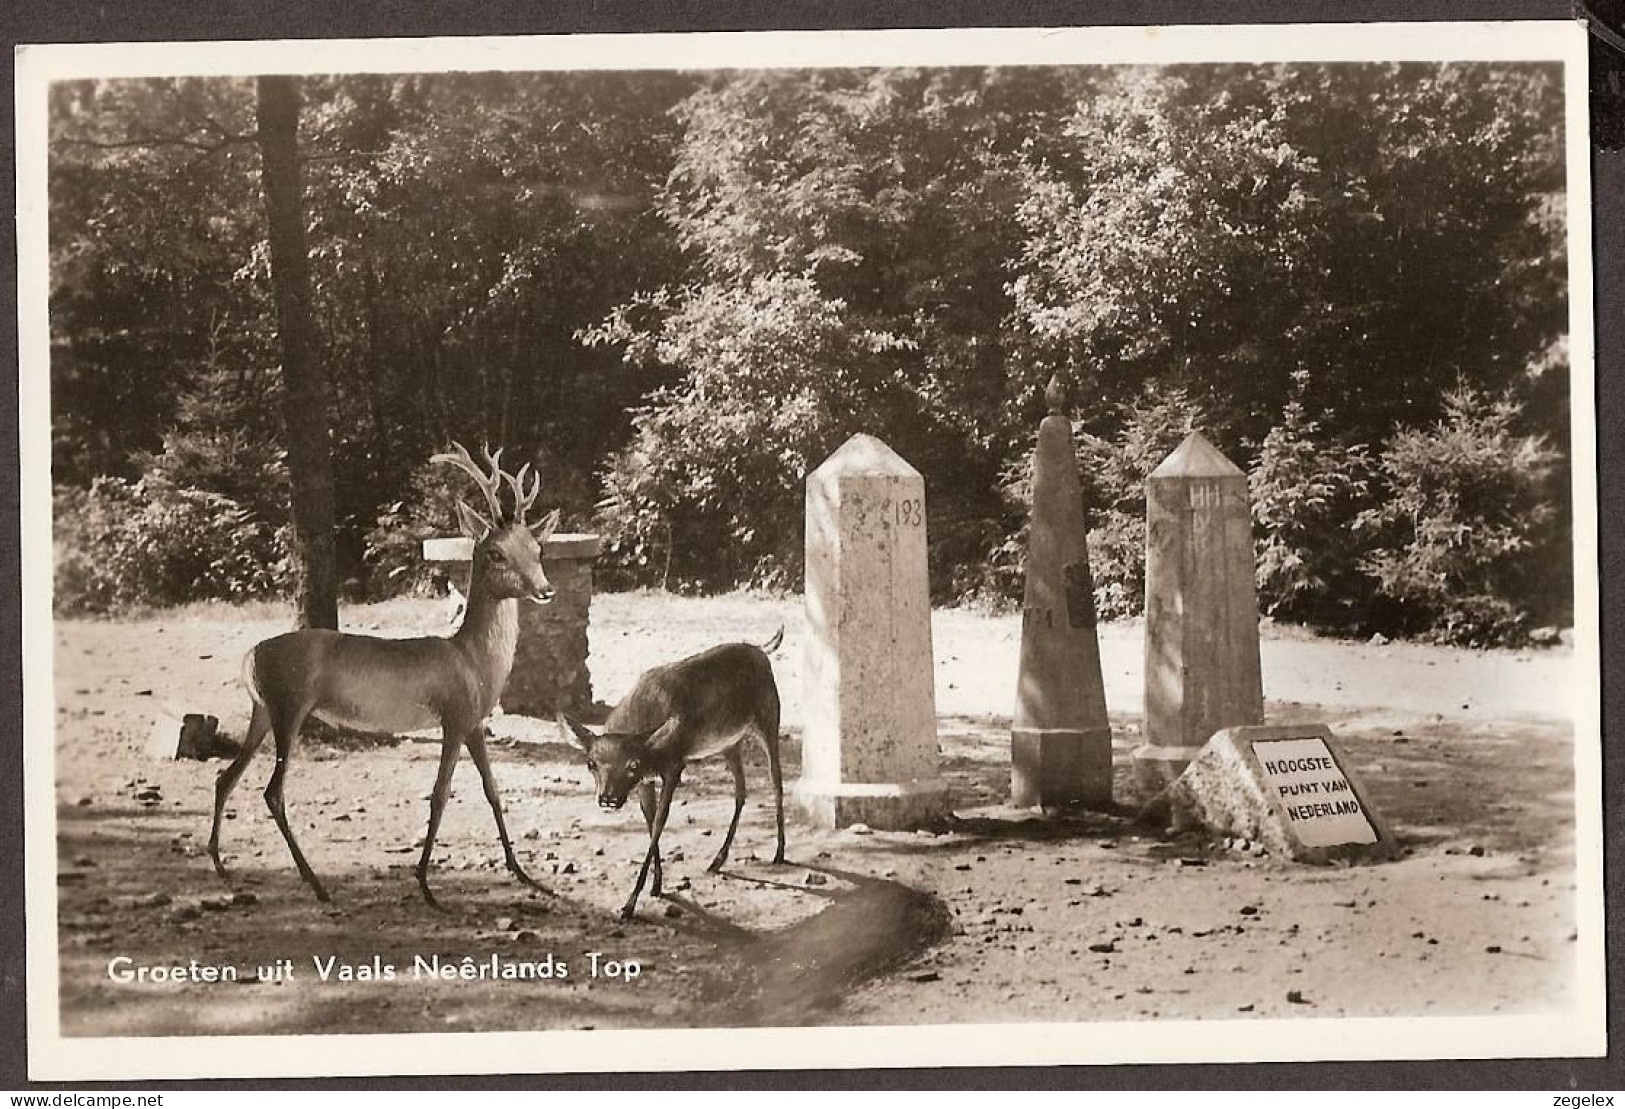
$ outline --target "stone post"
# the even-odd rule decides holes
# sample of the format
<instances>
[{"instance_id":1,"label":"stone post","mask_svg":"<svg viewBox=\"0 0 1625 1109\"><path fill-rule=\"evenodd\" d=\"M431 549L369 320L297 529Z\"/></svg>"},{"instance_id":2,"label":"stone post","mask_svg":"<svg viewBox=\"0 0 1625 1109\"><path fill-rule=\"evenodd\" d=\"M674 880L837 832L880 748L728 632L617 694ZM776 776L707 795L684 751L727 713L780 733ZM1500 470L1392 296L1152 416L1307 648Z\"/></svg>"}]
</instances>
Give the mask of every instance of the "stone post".
<instances>
[{"instance_id":1,"label":"stone post","mask_svg":"<svg viewBox=\"0 0 1625 1109\"><path fill-rule=\"evenodd\" d=\"M1264 722L1250 506L1246 476L1200 435L1193 431L1147 478L1147 539L1145 597L1145 744L1133 752L1137 780L1145 790L1160 790L1178 776L1217 730Z\"/></svg>"},{"instance_id":2,"label":"stone post","mask_svg":"<svg viewBox=\"0 0 1625 1109\"><path fill-rule=\"evenodd\" d=\"M1080 483L1065 394L1058 380L1052 379L1045 393L1050 412L1041 422L1034 459L1017 697L1012 729L1012 804L1053 809L1083 805L1109 807L1112 793L1111 734L1105 702Z\"/></svg>"},{"instance_id":3,"label":"stone post","mask_svg":"<svg viewBox=\"0 0 1625 1109\"><path fill-rule=\"evenodd\" d=\"M600 536L588 534L553 534L543 545L542 566L555 592L549 605L537 605L525 600L519 601L519 631L514 665L501 700L502 711L550 719L556 711L579 712L592 704L588 654L588 631L592 590L592 565L601 548ZM427 560L451 563L460 588L466 593L474 543L466 538L425 539L422 552Z\"/></svg>"},{"instance_id":4,"label":"stone post","mask_svg":"<svg viewBox=\"0 0 1625 1109\"><path fill-rule=\"evenodd\" d=\"M939 775L927 563L923 477L879 439L862 434L854 436L808 477L806 485L806 643L802 777L792 789L793 803L805 819L819 827L841 827L860 822L878 828L907 828L943 819L949 814L945 785Z\"/></svg>"}]
</instances>

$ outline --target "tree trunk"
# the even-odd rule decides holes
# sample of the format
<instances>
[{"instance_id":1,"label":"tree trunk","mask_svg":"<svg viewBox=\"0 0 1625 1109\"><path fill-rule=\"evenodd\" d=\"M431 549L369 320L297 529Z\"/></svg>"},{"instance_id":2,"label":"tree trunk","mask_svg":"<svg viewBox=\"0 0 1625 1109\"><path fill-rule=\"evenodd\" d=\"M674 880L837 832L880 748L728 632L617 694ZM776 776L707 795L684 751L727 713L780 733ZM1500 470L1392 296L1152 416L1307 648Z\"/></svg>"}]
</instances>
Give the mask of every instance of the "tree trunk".
<instances>
[{"instance_id":1,"label":"tree trunk","mask_svg":"<svg viewBox=\"0 0 1625 1109\"><path fill-rule=\"evenodd\" d=\"M271 261L271 273L282 358L285 441L290 476L299 627L337 628L337 572L333 529L334 504L329 435L331 389L324 365L313 356L314 336L298 145L299 94L291 76L264 76L257 79L258 132Z\"/></svg>"}]
</instances>

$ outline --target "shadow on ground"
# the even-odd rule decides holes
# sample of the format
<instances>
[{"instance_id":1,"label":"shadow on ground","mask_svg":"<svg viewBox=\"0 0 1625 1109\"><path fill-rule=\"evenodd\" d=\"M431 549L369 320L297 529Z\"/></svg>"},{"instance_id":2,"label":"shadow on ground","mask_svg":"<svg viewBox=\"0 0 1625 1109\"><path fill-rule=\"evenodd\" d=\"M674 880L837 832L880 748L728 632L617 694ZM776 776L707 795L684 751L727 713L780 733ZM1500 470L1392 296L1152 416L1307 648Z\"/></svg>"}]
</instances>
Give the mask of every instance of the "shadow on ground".
<instances>
[{"instance_id":1,"label":"shadow on ground","mask_svg":"<svg viewBox=\"0 0 1625 1109\"><path fill-rule=\"evenodd\" d=\"M729 869L717 880L817 901L821 908L786 928L754 931L678 892L665 900L646 898L637 917L627 922L555 885L541 893L520 885L494 864L435 871L431 880L445 912L424 904L410 874L412 854L400 852L401 864L327 873L335 901L321 905L275 852L231 863L231 877L222 882L193 843L208 814L199 808L142 813L103 806L59 810L60 982L64 1035L137 1036L715 1026L810 1023L838 1003L846 987L908 960L946 934L947 913L934 897L885 880L818 867ZM121 956L120 973L143 967L233 967L236 982L115 982L109 965ZM816 890L761 875L781 869L790 877L821 869L832 881ZM503 968L544 968L545 978L504 979ZM636 979L623 974L629 961L640 965Z\"/></svg>"}]
</instances>

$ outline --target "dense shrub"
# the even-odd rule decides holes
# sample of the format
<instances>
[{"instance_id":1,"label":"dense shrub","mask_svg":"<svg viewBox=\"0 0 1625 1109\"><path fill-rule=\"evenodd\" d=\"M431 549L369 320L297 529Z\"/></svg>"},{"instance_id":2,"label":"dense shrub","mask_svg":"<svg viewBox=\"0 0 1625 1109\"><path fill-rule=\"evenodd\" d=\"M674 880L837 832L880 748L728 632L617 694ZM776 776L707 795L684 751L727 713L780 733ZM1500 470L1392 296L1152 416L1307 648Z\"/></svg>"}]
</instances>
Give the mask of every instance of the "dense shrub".
<instances>
[{"instance_id":1,"label":"dense shrub","mask_svg":"<svg viewBox=\"0 0 1625 1109\"><path fill-rule=\"evenodd\" d=\"M606 537L606 579L614 583L723 589L738 585L773 586L793 582L800 574L804 475L839 444L839 427L862 426L853 411L860 389L854 368L883 355L888 340L855 326L844 302L824 297L806 275L759 276L739 287L708 289L669 313L653 340L640 339L620 315L592 334L592 341L628 342L630 359L691 366L689 377L634 414L632 439L605 466L598 522Z\"/></svg>"},{"instance_id":2,"label":"dense shrub","mask_svg":"<svg viewBox=\"0 0 1625 1109\"><path fill-rule=\"evenodd\" d=\"M227 497L149 479L133 482L117 478L99 478L87 489L58 488L54 499L55 607L61 613L107 612L133 606L173 604L208 598L244 599L276 593L290 576L286 536Z\"/></svg>"},{"instance_id":3,"label":"dense shrub","mask_svg":"<svg viewBox=\"0 0 1625 1109\"><path fill-rule=\"evenodd\" d=\"M173 424L163 433L161 450L133 455L140 481L101 475L87 487L60 487L55 498L56 606L63 612L107 612L141 605L160 605L207 599L239 599L280 593L292 579L286 512L290 487L283 453L275 443L276 380L239 359L224 357L211 340L205 367L177 398Z\"/></svg>"},{"instance_id":4,"label":"dense shrub","mask_svg":"<svg viewBox=\"0 0 1625 1109\"><path fill-rule=\"evenodd\" d=\"M1381 595L1397 604L1397 628L1444 642L1472 645L1516 643L1525 636L1530 616L1525 599L1540 592L1541 578L1553 572L1543 554L1558 512L1546 492L1558 455L1540 437L1518 433L1519 406L1510 395L1493 396L1462 386L1445 398L1446 417L1431 429L1404 429L1390 441L1379 462L1387 490L1380 502L1358 514L1357 527L1373 537L1372 552L1362 562Z\"/></svg>"},{"instance_id":5,"label":"dense shrub","mask_svg":"<svg viewBox=\"0 0 1625 1109\"><path fill-rule=\"evenodd\" d=\"M1249 476L1260 613L1330 629L1346 629L1359 623L1361 598L1369 594L1369 583L1360 580L1359 555L1353 523L1369 491L1371 463L1364 445L1338 443L1306 411L1301 396L1308 374L1294 374L1299 392L1288 403L1280 420L1266 435Z\"/></svg>"},{"instance_id":6,"label":"dense shrub","mask_svg":"<svg viewBox=\"0 0 1625 1109\"><path fill-rule=\"evenodd\" d=\"M274 374L243 365L216 361L200 372L196 381L177 398L173 423L163 433L161 451L134 455L137 471L151 482L214 494L228 499L263 520L279 520L286 516L291 489L284 451L280 448L280 388Z\"/></svg>"}]
</instances>

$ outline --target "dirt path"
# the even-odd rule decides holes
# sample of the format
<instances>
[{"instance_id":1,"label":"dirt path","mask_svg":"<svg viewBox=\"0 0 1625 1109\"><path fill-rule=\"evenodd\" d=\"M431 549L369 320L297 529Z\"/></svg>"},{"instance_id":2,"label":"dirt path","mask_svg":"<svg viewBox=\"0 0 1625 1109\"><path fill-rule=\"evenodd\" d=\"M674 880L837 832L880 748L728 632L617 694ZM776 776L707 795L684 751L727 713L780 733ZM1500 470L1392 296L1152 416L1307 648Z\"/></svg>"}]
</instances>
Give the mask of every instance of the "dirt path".
<instances>
[{"instance_id":1,"label":"dirt path","mask_svg":"<svg viewBox=\"0 0 1625 1109\"><path fill-rule=\"evenodd\" d=\"M234 801L224 840L233 881L222 884L202 853L216 764L154 761L140 751L159 701L217 713L237 733L246 714L235 671L243 649L282 626L278 613L199 608L132 623L63 622L57 626L59 879L64 1031L71 1035L559 1028L831 1022L856 1023L1531 1012L1565 1005L1574 986L1573 739L1560 696L1573 658L1566 653L1478 653L1281 639L1265 643L1270 720L1327 719L1409 854L1388 866L1317 870L1150 836L1119 813L1057 823L1003 808L1016 620L939 612L935 624L941 743L959 822L940 834L791 831L791 865L777 869L750 858L771 845L771 806L759 753L749 765L752 796L729 873L702 870L730 810L727 769L699 763L684 780L668 839L670 901L647 900L632 923L614 920L644 846L639 820L595 810L579 758L539 721L500 718L495 760L522 856L551 894L534 894L506 875L473 770L460 767L432 875L449 914L424 907L410 878L438 746L418 741L307 745L289 781L290 807L301 843L337 899L324 908L300 884L257 795L269 762L257 759ZM773 660L786 701L788 775L799 766L799 605L749 596L694 601L635 593L595 601L593 679L599 698L619 697L641 668L726 639L763 639L784 622L788 642ZM1101 631L1123 801L1133 801L1126 756L1138 740L1138 628ZM191 960L240 968L237 984L116 983L106 969L118 954L147 965ZM352 627L389 634L436 626L436 605L400 602L351 610ZM554 965L551 979L412 977L415 958L448 966ZM313 957L381 969L373 980L321 981ZM588 953L641 967L637 978L592 975ZM270 973L280 959L293 959L293 977Z\"/></svg>"}]
</instances>

